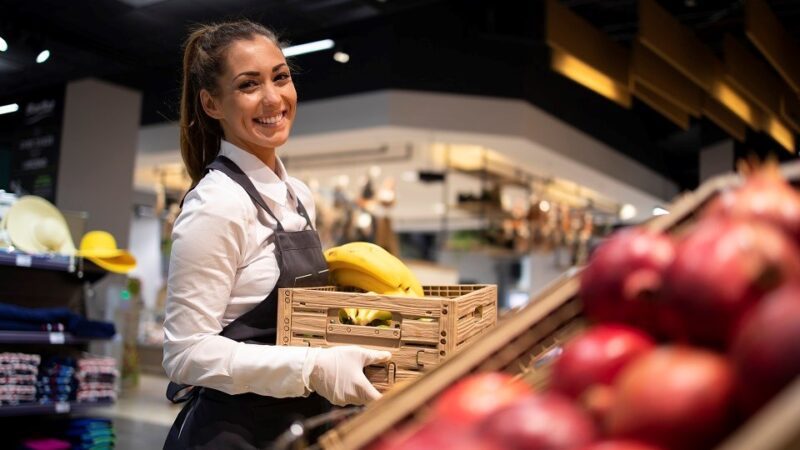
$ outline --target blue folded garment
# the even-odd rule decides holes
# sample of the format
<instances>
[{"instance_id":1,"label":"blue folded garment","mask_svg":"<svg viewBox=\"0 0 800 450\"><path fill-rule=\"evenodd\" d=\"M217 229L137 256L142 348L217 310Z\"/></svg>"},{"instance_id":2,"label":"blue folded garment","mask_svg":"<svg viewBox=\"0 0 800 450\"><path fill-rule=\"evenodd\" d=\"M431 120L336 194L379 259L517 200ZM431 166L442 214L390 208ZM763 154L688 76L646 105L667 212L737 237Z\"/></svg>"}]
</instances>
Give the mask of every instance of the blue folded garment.
<instances>
[{"instance_id":1,"label":"blue folded garment","mask_svg":"<svg viewBox=\"0 0 800 450\"><path fill-rule=\"evenodd\" d=\"M15 305L0 303L0 320L13 321L24 323L43 325L50 323L61 323L65 325L66 331L70 332L77 336L103 338L109 338L115 335L116 331L113 323L89 320L73 312L67 308L60 307L56 308L28 308Z\"/></svg>"}]
</instances>

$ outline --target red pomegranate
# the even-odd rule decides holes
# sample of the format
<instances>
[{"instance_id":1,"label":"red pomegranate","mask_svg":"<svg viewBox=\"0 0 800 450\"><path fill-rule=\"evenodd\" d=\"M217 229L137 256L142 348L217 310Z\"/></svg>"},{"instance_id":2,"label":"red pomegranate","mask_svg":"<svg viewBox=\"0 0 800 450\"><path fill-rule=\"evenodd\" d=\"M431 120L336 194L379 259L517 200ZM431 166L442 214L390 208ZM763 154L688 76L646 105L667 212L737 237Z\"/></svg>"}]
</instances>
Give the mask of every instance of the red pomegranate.
<instances>
[{"instance_id":1,"label":"red pomegranate","mask_svg":"<svg viewBox=\"0 0 800 450\"><path fill-rule=\"evenodd\" d=\"M726 432L730 426L734 389L734 373L727 360L721 356L709 351L686 347L659 347L628 365L619 376L614 387L614 401L607 417L608 432L613 437L639 440L669 449L684 450L711 448Z\"/></svg>"},{"instance_id":2,"label":"red pomegranate","mask_svg":"<svg viewBox=\"0 0 800 450\"><path fill-rule=\"evenodd\" d=\"M740 188L725 192L715 198L705 211L705 215L709 217L721 217L765 221L783 229L800 246L800 193L787 182L780 173L777 165L769 164L757 169L747 177L745 182Z\"/></svg>"},{"instance_id":3,"label":"red pomegranate","mask_svg":"<svg viewBox=\"0 0 800 450\"><path fill-rule=\"evenodd\" d=\"M661 290L663 272L673 261L675 254L674 245L670 237L661 233L641 228L631 228L615 233L594 252L589 263L581 275L580 293L587 315L595 321L606 322L623 322L654 332L658 310L656 302Z\"/></svg>"},{"instance_id":4,"label":"red pomegranate","mask_svg":"<svg viewBox=\"0 0 800 450\"><path fill-rule=\"evenodd\" d=\"M523 382L515 380L510 375L497 372L489 372L470 376L460 381L445 391L441 396L437 398L433 406L434 413L443 419L462 425L468 426L501 408L532 394L533 390Z\"/></svg>"},{"instance_id":5,"label":"red pomegranate","mask_svg":"<svg viewBox=\"0 0 800 450\"><path fill-rule=\"evenodd\" d=\"M653 349L655 345L653 339L638 329L623 324L603 324L592 327L570 341L554 365L551 380L551 389L577 400L590 387L597 384L611 385L622 368L635 358Z\"/></svg>"},{"instance_id":6,"label":"red pomegranate","mask_svg":"<svg viewBox=\"0 0 800 450\"><path fill-rule=\"evenodd\" d=\"M478 435L508 450L566 450L588 444L595 439L597 432L591 419L579 408L566 397L555 393L545 393L530 396L521 401L498 410L478 425Z\"/></svg>"},{"instance_id":7,"label":"red pomegranate","mask_svg":"<svg viewBox=\"0 0 800 450\"><path fill-rule=\"evenodd\" d=\"M454 428L453 423L435 418L424 424L412 434L399 440L396 434L393 438L384 439L370 446L370 450L505 450L492 442L460 428Z\"/></svg>"},{"instance_id":8,"label":"red pomegranate","mask_svg":"<svg viewBox=\"0 0 800 450\"><path fill-rule=\"evenodd\" d=\"M603 440L578 449L579 450L661 450L661 448L647 443L630 440Z\"/></svg>"},{"instance_id":9,"label":"red pomegranate","mask_svg":"<svg viewBox=\"0 0 800 450\"><path fill-rule=\"evenodd\" d=\"M664 311L662 326L670 336L679 341L689 341L722 349L726 346L741 315L761 297L784 281L800 278L800 250L784 233L770 225L758 222L747 222L739 220L710 219L700 221L678 245L677 257L664 275Z\"/></svg>"},{"instance_id":10,"label":"red pomegranate","mask_svg":"<svg viewBox=\"0 0 800 450\"><path fill-rule=\"evenodd\" d=\"M739 381L739 398L745 412L752 413L764 404L788 384L800 375L800 281L785 285L769 294L750 311L743 321L734 339L730 353Z\"/></svg>"}]
</instances>

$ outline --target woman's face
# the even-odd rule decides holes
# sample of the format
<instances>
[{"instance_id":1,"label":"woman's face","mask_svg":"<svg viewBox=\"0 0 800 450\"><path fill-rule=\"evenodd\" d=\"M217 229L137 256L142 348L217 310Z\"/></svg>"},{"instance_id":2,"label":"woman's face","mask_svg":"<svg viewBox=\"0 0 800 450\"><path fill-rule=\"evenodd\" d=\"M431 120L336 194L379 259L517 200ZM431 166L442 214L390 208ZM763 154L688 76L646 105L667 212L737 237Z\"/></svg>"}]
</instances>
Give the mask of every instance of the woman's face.
<instances>
[{"instance_id":1,"label":"woman's face","mask_svg":"<svg viewBox=\"0 0 800 450\"><path fill-rule=\"evenodd\" d=\"M286 142L295 116L297 96L289 68L281 51L270 39L260 35L247 40L235 41L228 49L225 56L225 70L218 80L218 91L215 96L205 90L201 90L201 99L206 113L220 121L226 140L244 149L257 154L265 150L273 150Z\"/></svg>"}]
</instances>

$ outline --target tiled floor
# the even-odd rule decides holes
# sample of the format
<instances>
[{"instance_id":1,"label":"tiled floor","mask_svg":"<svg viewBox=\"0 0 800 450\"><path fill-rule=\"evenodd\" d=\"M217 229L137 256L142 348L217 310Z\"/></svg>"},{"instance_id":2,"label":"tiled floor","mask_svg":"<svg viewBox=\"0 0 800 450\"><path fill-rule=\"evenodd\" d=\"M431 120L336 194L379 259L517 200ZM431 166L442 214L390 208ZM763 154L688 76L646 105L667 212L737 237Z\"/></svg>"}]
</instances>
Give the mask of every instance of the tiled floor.
<instances>
[{"instance_id":1,"label":"tiled floor","mask_svg":"<svg viewBox=\"0 0 800 450\"><path fill-rule=\"evenodd\" d=\"M95 411L95 415L112 418L116 435L116 448L122 450L161 449L170 427L181 408L181 405L173 405L165 398L165 391L168 381L165 377L160 377L149 375L142 375L138 387L130 389L124 389L113 407L99 409Z\"/></svg>"}]
</instances>

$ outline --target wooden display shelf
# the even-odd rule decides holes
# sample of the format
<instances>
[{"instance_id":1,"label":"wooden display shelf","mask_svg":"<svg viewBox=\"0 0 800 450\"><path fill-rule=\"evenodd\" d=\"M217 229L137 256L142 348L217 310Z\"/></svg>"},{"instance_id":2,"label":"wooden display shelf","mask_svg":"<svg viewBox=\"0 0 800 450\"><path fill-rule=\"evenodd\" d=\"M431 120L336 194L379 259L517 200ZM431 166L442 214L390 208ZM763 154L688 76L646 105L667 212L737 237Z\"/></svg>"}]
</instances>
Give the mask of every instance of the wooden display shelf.
<instances>
[{"instance_id":1,"label":"wooden display shelf","mask_svg":"<svg viewBox=\"0 0 800 450\"><path fill-rule=\"evenodd\" d=\"M548 352L559 347L576 333L586 327L582 302L578 296L580 269L559 278L535 297L528 306L512 315L507 315L500 325L484 335L466 350L455 355L401 390L392 391L367 407L363 413L345 422L322 436L320 443L324 450L355 450L371 444L388 431L406 425L420 423L428 412L428 408L439 394L462 378L472 373L499 371L517 375L538 388L545 388L549 380L549 366L553 360ZM800 447L800 376L767 405L721 443L717 450L781 450ZM722 190L741 185L741 176L727 175L710 180L695 191L678 198L669 208L670 214L655 218L643 226L671 233L678 233L695 219L694 214ZM800 161L782 167L782 172L792 183L800 182Z\"/></svg>"},{"instance_id":2,"label":"wooden display shelf","mask_svg":"<svg viewBox=\"0 0 800 450\"><path fill-rule=\"evenodd\" d=\"M105 407L113 405L114 401L99 401L97 402L60 402L45 404L32 403L26 404L0 406L0 417L9 417L35 415L68 414L83 411L98 407Z\"/></svg>"},{"instance_id":3,"label":"wooden display shelf","mask_svg":"<svg viewBox=\"0 0 800 450\"><path fill-rule=\"evenodd\" d=\"M377 389L384 391L399 383L417 378L424 371L436 366L449 357L474 342L497 322L497 287L493 285L454 285L450 286L423 286L426 297L420 298L385 296L355 292L336 291L334 287L299 289L281 289L279 293L277 343L281 345L324 347L342 345L358 345L392 352L392 359L386 366L369 366L365 372ZM389 311L393 314L389 328L343 324L338 320L340 308L358 308Z\"/></svg>"}]
</instances>

